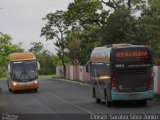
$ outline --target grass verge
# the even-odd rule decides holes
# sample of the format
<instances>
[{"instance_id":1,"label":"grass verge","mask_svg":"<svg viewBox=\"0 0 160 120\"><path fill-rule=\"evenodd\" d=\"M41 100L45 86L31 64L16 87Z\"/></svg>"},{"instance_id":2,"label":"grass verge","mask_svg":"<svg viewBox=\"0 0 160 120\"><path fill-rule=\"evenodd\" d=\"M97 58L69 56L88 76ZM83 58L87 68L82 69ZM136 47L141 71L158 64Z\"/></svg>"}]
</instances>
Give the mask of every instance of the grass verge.
<instances>
[{"instance_id":1,"label":"grass verge","mask_svg":"<svg viewBox=\"0 0 160 120\"><path fill-rule=\"evenodd\" d=\"M6 80L6 77L0 77L0 80Z\"/></svg>"}]
</instances>

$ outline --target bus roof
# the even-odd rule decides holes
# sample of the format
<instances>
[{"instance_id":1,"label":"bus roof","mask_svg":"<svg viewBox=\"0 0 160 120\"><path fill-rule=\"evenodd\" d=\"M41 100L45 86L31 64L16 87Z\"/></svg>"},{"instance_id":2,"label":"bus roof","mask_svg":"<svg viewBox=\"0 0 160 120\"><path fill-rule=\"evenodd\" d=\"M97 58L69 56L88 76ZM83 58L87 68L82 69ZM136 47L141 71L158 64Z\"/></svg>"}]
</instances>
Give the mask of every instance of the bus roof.
<instances>
[{"instance_id":1,"label":"bus roof","mask_svg":"<svg viewBox=\"0 0 160 120\"><path fill-rule=\"evenodd\" d=\"M114 48L127 47L132 46L136 46L131 44L126 43L122 43L120 44L115 44L107 45L99 47L96 47L92 50L95 51L102 51L100 50L105 51L103 50L107 51L105 50L109 51L108 50L110 51L110 49Z\"/></svg>"},{"instance_id":2,"label":"bus roof","mask_svg":"<svg viewBox=\"0 0 160 120\"><path fill-rule=\"evenodd\" d=\"M104 46L100 47L95 47L92 52L91 54L90 61L95 62L105 62L109 61L110 57L110 52L112 48L107 46Z\"/></svg>"},{"instance_id":3,"label":"bus roof","mask_svg":"<svg viewBox=\"0 0 160 120\"><path fill-rule=\"evenodd\" d=\"M110 60L110 54L111 50L115 48L115 49L124 48L136 47L134 48L139 47L146 47L146 45L134 45L126 43L121 43L123 44L115 44L107 45L99 47L95 47L92 52L91 55L90 59L91 61L104 62L109 62Z\"/></svg>"},{"instance_id":4,"label":"bus roof","mask_svg":"<svg viewBox=\"0 0 160 120\"><path fill-rule=\"evenodd\" d=\"M36 59L36 57L34 53L30 52L22 52L20 53L16 53L10 54L10 61L14 61L23 60L32 60Z\"/></svg>"}]
</instances>

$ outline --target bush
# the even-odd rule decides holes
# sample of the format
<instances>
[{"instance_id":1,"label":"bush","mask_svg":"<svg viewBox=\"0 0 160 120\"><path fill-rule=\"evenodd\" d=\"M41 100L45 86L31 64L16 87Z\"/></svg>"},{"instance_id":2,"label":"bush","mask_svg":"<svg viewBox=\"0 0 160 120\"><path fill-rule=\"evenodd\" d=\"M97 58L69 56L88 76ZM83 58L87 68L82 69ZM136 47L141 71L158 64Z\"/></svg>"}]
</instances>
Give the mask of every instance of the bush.
<instances>
[{"instance_id":1,"label":"bush","mask_svg":"<svg viewBox=\"0 0 160 120\"><path fill-rule=\"evenodd\" d=\"M56 72L56 70L55 69L45 68L41 68L39 72L40 75L46 75L55 74Z\"/></svg>"}]
</instances>

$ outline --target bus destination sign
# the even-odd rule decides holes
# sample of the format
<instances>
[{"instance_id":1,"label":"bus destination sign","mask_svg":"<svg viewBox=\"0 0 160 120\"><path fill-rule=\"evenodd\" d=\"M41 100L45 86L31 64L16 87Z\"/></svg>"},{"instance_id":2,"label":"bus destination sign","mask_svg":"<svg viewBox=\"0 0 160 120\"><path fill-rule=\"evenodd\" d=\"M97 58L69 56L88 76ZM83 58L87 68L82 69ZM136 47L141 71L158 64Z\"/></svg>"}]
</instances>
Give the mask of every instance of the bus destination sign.
<instances>
[{"instance_id":1,"label":"bus destination sign","mask_svg":"<svg viewBox=\"0 0 160 120\"><path fill-rule=\"evenodd\" d=\"M118 52L116 53L116 57L148 57L149 56L147 51L134 51L132 52Z\"/></svg>"}]
</instances>

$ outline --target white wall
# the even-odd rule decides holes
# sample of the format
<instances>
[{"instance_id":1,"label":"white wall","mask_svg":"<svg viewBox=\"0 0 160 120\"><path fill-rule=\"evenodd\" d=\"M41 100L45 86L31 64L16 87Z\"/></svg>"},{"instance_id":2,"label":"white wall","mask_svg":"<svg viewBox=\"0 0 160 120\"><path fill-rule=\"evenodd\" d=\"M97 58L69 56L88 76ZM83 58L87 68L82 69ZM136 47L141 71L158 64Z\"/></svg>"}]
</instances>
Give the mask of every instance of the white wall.
<instances>
[{"instance_id":1,"label":"white wall","mask_svg":"<svg viewBox=\"0 0 160 120\"><path fill-rule=\"evenodd\" d=\"M154 81L154 92L157 93L158 93L158 66L154 66L153 69Z\"/></svg>"}]
</instances>

